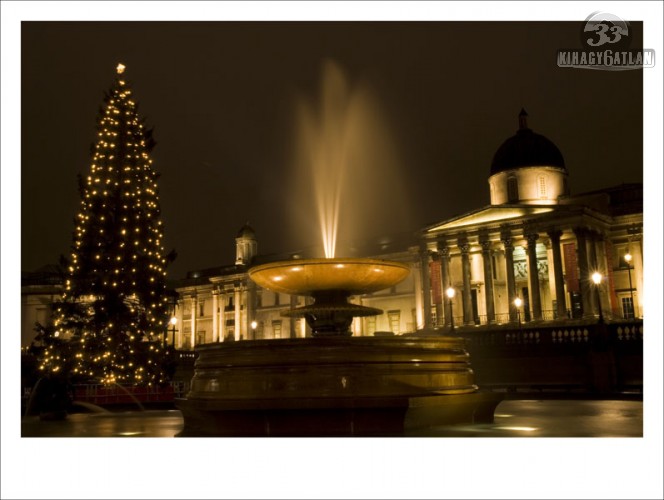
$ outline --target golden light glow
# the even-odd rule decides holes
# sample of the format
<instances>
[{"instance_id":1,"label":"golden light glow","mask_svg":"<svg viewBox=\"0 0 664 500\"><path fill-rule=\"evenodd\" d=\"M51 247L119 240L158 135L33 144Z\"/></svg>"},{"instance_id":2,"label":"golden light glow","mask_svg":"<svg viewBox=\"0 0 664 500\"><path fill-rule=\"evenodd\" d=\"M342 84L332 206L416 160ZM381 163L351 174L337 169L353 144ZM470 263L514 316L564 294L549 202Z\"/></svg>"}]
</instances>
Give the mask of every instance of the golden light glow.
<instances>
[{"instance_id":1,"label":"golden light glow","mask_svg":"<svg viewBox=\"0 0 664 500\"><path fill-rule=\"evenodd\" d=\"M118 74L122 74L124 71L126 67L124 64L120 63L119 63L116 68Z\"/></svg>"}]
</instances>

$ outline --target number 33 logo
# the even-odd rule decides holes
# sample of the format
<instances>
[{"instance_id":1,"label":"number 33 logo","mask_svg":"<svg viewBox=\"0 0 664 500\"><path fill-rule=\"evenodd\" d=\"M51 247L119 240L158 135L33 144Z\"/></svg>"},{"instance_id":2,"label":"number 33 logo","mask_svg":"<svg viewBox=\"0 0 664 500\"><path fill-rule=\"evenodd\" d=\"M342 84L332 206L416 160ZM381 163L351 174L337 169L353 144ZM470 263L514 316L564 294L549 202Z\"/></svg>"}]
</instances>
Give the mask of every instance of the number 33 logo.
<instances>
[{"instance_id":1,"label":"number 33 logo","mask_svg":"<svg viewBox=\"0 0 664 500\"><path fill-rule=\"evenodd\" d=\"M597 11L591 14L587 19L583 28L582 39L589 47L598 47L607 44L616 44L621 41L628 42L629 36L629 24L617 16L610 13Z\"/></svg>"},{"instance_id":2,"label":"number 33 logo","mask_svg":"<svg viewBox=\"0 0 664 500\"><path fill-rule=\"evenodd\" d=\"M623 28L616 26L609 27L607 24L601 23L593 26L595 32L596 38L589 38L586 40L589 46L600 46L609 43L617 43L622 38L623 32Z\"/></svg>"}]
</instances>

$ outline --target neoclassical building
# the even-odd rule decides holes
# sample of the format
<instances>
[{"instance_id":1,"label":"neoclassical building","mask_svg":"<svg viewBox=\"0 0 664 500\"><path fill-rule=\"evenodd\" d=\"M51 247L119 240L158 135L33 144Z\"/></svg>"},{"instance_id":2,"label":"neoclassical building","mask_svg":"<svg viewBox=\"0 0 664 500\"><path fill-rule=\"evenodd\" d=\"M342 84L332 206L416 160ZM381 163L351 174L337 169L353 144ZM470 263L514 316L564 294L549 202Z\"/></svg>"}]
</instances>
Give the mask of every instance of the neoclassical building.
<instances>
[{"instance_id":1,"label":"neoclassical building","mask_svg":"<svg viewBox=\"0 0 664 500\"><path fill-rule=\"evenodd\" d=\"M552 141L528 128L526 111L521 111L517 133L505 141L494 155L489 175L490 205L425 228L422 235L424 258L428 262L429 276L424 275L425 309L431 303L431 311L425 310L424 317L432 320L427 326L490 324L521 321L545 321L592 317L617 318L642 317L643 260L642 235L643 212L642 185L624 185L574 196L570 195L567 181L568 173L562 154ZM444 293L449 287L457 292L450 301ZM593 282L592 274L600 273L598 285Z\"/></svg>"}]
</instances>

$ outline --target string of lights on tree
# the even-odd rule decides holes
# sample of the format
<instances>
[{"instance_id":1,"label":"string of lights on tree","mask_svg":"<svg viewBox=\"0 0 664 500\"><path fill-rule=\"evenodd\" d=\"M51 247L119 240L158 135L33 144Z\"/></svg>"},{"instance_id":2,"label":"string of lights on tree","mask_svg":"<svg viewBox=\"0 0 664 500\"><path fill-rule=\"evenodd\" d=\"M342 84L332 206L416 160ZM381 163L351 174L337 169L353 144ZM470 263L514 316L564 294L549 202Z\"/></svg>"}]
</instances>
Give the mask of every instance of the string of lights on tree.
<instances>
[{"instance_id":1,"label":"string of lights on tree","mask_svg":"<svg viewBox=\"0 0 664 500\"><path fill-rule=\"evenodd\" d=\"M40 370L52 374L65 370L70 377L105 383L152 384L164 382L164 348L161 341L167 328L168 300L166 293L166 269L174 254L165 255L157 180L159 176L153 168L150 153L155 144L150 131L139 117L132 91L124 78L125 65L119 64L115 81L106 95L97 120L97 135L87 176L79 178L80 208L75 220L75 227L63 295L55 310L53 332L42 353Z\"/></svg>"}]
</instances>

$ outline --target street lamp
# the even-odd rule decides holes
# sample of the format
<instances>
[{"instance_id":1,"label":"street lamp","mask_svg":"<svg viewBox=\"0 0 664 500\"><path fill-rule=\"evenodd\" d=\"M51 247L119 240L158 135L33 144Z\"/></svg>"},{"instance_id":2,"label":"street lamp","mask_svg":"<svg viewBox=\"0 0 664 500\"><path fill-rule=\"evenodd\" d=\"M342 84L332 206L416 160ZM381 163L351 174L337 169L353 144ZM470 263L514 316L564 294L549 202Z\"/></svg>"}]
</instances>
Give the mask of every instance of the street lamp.
<instances>
[{"instance_id":1,"label":"street lamp","mask_svg":"<svg viewBox=\"0 0 664 500\"><path fill-rule=\"evenodd\" d=\"M252 333L252 339L255 340L256 340L256 334L257 322L254 320L253 320L250 325L251 325Z\"/></svg>"},{"instance_id":2,"label":"street lamp","mask_svg":"<svg viewBox=\"0 0 664 500\"><path fill-rule=\"evenodd\" d=\"M454 332L454 327L453 306L453 299L455 295L455 289L452 287L448 287L446 290L446 294L449 300L450 308L450 320L451 332Z\"/></svg>"},{"instance_id":3,"label":"street lamp","mask_svg":"<svg viewBox=\"0 0 664 500\"><path fill-rule=\"evenodd\" d=\"M516 297L514 300L514 304L517 309L517 313L518 323L519 329L521 325L520 318L520 309L523 303L522 299L520 297Z\"/></svg>"},{"instance_id":4,"label":"street lamp","mask_svg":"<svg viewBox=\"0 0 664 500\"><path fill-rule=\"evenodd\" d=\"M624 255L624 260L627 265L629 281L630 296L631 304L631 319L635 318L635 306L633 296L633 290L631 276L631 265L632 257L629 251Z\"/></svg>"},{"instance_id":5,"label":"street lamp","mask_svg":"<svg viewBox=\"0 0 664 500\"><path fill-rule=\"evenodd\" d=\"M173 317L170 318L170 321L169 321L172 326L172 343L174 349L175 347L175 326L177 322L177 318L173 316Z\"/></svg>"},{"instance_id":6,"label":"street lamp","mask_svg":"<svg viewBox=\"0 0 664 500\"><path fill-rule=\"evenodd\" d=\"M599 316L599 322L602 323L603 321L603 317L599 289L603 278L602 274L596 271L591 276L593 283L595 284L596 298L598 306Z\"/></svg>"}]
</instances>

